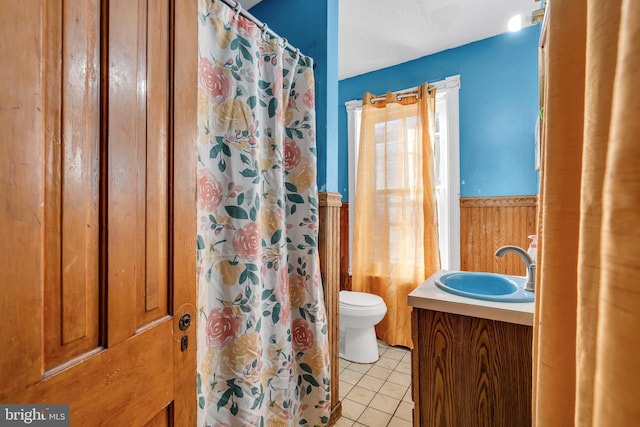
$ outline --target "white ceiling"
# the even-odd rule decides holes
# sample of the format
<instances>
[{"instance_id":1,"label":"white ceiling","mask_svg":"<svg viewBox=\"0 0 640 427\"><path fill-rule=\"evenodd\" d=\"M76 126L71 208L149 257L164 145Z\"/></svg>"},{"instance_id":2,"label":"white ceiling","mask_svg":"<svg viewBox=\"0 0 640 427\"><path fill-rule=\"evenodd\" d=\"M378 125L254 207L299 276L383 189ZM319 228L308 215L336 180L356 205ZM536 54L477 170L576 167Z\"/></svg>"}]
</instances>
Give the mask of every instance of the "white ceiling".
<instances>
[{"instance_id":1,"label":"white ceiling","mask_svg":"<svg viewBox=\"0 0 640 427\"><path fill-rule=\"evenodd\" d=\"M533 0L366 0L339 0L339 80L401 63L506 32L508 20L517 13L527 17L522 22L527 26L531 24L531 12L539 8L541 3Z\"/></svg>"},{"instance_id":2,"label":"white ceiling","mask_svg":"<svg viewBox=\"0 0 640 427\"><path fill-rule=\"evenodd\" d=\"M541 7L540 1L529 0L339 0L339 80L401 63L506 32L508 20L517 13L523 15L523 26L531 25L531 12ZM246 10L262 0L239 0Z\"/></svg>"}]
</instances>

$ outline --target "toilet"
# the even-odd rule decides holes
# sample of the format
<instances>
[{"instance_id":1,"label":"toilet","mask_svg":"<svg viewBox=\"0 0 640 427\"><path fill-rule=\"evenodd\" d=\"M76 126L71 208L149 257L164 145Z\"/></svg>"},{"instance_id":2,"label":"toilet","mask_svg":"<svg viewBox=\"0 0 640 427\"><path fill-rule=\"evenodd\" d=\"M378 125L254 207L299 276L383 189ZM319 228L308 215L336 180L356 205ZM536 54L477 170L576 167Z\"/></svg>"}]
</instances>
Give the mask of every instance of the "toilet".
<instances>
[{"instance_id":1,"label":"toilet","mask_svg":"<svg viewBox=\"0 0 640 427\"><path fill-rule=\"evenodd\" d=\"M387 310L386 305L381 297L368 293L348 291L340 291L339 310L340 325L339 354L341 358L358 363L372 363L378 360L379 354L374 326L382 320Z\"/></svg>"}]
</instances>

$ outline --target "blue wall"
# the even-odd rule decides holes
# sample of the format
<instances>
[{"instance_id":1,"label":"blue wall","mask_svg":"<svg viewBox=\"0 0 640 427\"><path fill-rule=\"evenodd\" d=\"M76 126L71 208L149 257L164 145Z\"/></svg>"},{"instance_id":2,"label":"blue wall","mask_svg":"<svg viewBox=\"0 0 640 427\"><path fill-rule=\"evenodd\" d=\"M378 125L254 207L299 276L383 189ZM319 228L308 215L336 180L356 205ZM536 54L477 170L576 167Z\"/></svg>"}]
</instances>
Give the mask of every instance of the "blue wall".
<instances>
[{"instance_id":1,"label":"blue wall","mask_svg":"<svg viewBox=\"0 0 640 427\"><path fill-rule=\"evenodd\" d=\"M316 132L318 155L318 186L329 191L338 191L338 163L335 154L327 154L338 152L338 66L337 62L338 40L338 0L265 0L250 9L250 13L265 23L280 36L284 37L304 54L313 58L315 62L316 106Z\"/></svg>"},{"instance_id":2,"label":"blue wall","mask_svg":"<svg viewBox=\"0 0 640 427\"><path fill-rule=\"evenodd\" d=\"M426 81L433 82L455 75L460 75L461 85L459 94L460 110L460 153L461 197L524 195L533 195L538 193L538 176L534 169L534 129L538 108L538 45L540 25L536 25L514 33L507 33L380 70L339 81L339 148L337 161L339 168L338 186L344 201L348 200L347 116L345 102L355 99L361 99L365 91L380 94L416 86Z\"/></svg>"}]
</instances>

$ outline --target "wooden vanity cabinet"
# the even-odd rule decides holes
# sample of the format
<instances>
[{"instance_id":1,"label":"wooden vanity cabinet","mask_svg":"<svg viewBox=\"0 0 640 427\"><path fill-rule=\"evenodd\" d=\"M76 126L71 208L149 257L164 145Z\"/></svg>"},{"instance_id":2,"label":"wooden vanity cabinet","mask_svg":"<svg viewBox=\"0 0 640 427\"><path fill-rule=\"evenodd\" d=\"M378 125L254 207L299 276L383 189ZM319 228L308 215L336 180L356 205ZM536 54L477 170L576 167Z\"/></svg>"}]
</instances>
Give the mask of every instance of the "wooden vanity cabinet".
<instances>
[{"instance_id":1,"label":"wooden vanity cabinet","mask_svg":"<svg viewBox=\"0 0 640 427\"><path fill-rule=\"evenodd\" d=\"M423 309L414 308L412 314L412 328L414 348L412 352L412 390L414 405L413 426L450 427L525 427L531 425L532 371L532 327L524 325Z\"/></svg>"}]
</instances>

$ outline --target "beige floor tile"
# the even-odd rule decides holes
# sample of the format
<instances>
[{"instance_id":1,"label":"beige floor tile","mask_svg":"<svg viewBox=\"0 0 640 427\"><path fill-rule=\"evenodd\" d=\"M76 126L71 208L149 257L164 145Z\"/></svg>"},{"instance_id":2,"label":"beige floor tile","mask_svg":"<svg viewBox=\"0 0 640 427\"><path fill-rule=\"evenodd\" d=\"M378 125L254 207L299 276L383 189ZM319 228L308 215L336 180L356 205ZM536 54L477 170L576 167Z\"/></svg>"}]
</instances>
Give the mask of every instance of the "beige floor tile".
<instances>
[{"instance_id":1,"label":"beige floor tile","mask_svg":"<svg viewBox=\"0 0 640 427\"><path fill-rule=\"evenodd\" d=\"M400 399L395 399L385 395L378 393L374 397L369 404L369 407L371 407L386 413L393 415L397 408L400 403Z\"/></svg>"},{"instance_id":2,"label":"beige floor tile","mask_svg":"<svg viewBox=\"0 0 640 427\"><path fill-rule=\"evenodd\" d=\"M377 340L377 344L379 348L380 347L386 348L390 347L387 343L381 340Z\"/></svg>"},{"instance_id":3,"label":"beige floor tile","mask_svg":"<svg viewBox=\"0 0 640 427\"><path fill-rule=\"evenodd\" d=\"M410 374L411 374L411 364L407 362L400 362L395 369L396 370L403 373Z\"/></svg>"},{"instance_id":4,"label":"beige floor tile","mask_svg":"<svg viewBox=\"0 0 640 427\"><path fill-rule=\"evenodd\" d=\"M391 418L391 414L388 414L368 406L358 420L358 422L364 425L371 427L386 427Z\"/></svg>"},{"instance_id":5,"label":"beige floor tile","mask_svg":"<svg viewBox=\"0 0 640 427\"><path fill-rule=\"evenodd\" d=\"M412 425L412 421L408 421L398 417L394 416L390 421L388 425L388 427L411 427Z\"/></svg>"},{"instance_id":6,"label":"beige floor tile","mask_svg":"<svg viewBox=\"0 0 640 427\"><path fill-rule=\"evenodd\" d=\"M369 405L376 393L375 391L366 389L362 387L358 386L354 386L348 394L346 398L353 401L360 403L364 405Z\"/></svg>"},{"instance_id":7,"label":"beige floor tile","mask_svg":"<svg viewBox=\"0 0 640 427\"><path fill-rule=\"evenodd\" d=\"M385 353L385 357L400 361L404 356L406 352L406 351L393 348L389 348Z\"/></svg>"},{"instance_id":8,"label":"beige floor tile","mask_svg":"<svg viewBox=\"0 0 640 427\"><path fill-rule=\"evenodd\" d=\"M399 364L398 360L391 359L386 357L387 356L382 356L376 363L375 361L375 366L378 366L391 369L395 369Z\"/></svg>"},{"instance_id":9,"label":"beige floor tile","mask_svg":"<svg viewBox=\"0 0 640 427\"><path fill-rule=\"evenodd\" d=\"M381 366L374 366L367 371L367 376L370 376L384 380L386 380L392 372L392 370L388 368L385 368Z\"/></svg>"},{"instance_id":10,"label":"beige floor tile","mask_svg":"<svg viewBox=\"0 0 640 427\"><path fill-rule=\"evenodd\" d=\"M339 380L339 395L340 399L344 399L354 386L354 385L341 380L340 382Z\"/></svg>"},{"instance_id":11,"label":"beige floor tile","mask_svg":"<svg viewBox=\"0 0 640 427\"><path fill-rule=\"evenodd\" d=\"M394 417L398 417L408 421L412 421L412 418L413 404L406 402L401 402L398 407L394 415Z\"/></svg>"},{"instance_id":12,"label":"beige floor tile","mask_svg":"<svg viewBox=\"0 0 640 427\"><path fill-rule=\"evenodd\" d=\"M336 427L362 427L395 426L400 427L411 426L413 403L411 393L411 352L401 347L392 347L378 339L378 347L380 354L378 361L372 364L361 364L340 359L340 376L339 393L343 408L343 417L336 423Z\"/></svg>"},{"instance_id":13,"label":"beige floor tile","mask_svg":"<svg viewBox=\"0 0 640 427\"><path fill-rule=\"evenodd\" d=\"M409 386L411 383L411 376L410 374L406 374L398 371L393 371L388 377L386 380L400 385Z\"/></svg>"},{"instance_id":14,"label":"beige floor tile","mask_svg":"<svg viewBox=\"0 0 640 427\"><path fill-rule=\"evenodd\" d=\"M366 373L373 365L374 364L364 364L352 362L349 367L350 370L354 370L354 371L362 373Z\"/></svg>"},{"instance_id":15,"label":"beige floor tile","mask_svg":"<svg viewBox=\"0 0 640 427\"><path fill-rule=\"evenodd\" d=\"M344 359L340 358L339 361L339 367L342 369L349 367L349 365L352 363Z\"/></svg>"},{"instance_id":16,"label":"beige floor tile","mask_svg":"<svg viewBox=\"0 0 640 427\"><path fill-rule=\"evenodd\" d=\"M355 384L358 383L363 376L364 375L360 372L354 371L348 368L341 372L339 376L339 377L341 381L343 381L347 382L351 384Z\"/></svg>"},{"instance_id":17,"label":"beige floor tile","mask_svg":"<svg viewBox=\"0 0 640 427\"><path fill-rule=\"evenodd\" d=\"M358 386L377 392L378 392L384 383L384 381L380 379L369 376L365 376L358 382Z\"/></svg>"},{"instance_id":18,"label":"beige floor tile","mask_svg":"<svg viewBox=\"0 0 640 427\"><path fill-rule=\"evenodd\" d=\"M354 425L354 421L342 416L342 417L338 419L334 425L336 427L351 427Z\"/></svg>"},{"instance_id":19,"label":"beige floor tile","mask_svg":"<svg viewBox=\"0 0 640 427\"><path fill-rule=\"evenodd\" d=\"M352 420L357 420L363 412L365 410L366 406L356 402L346 399L342 401L342 416Z\"/></svg>"},{"instance_id":20,"label":"beige floor tile","mask_svg":"<svg viewBox=\"0 0 640 427\"><path fill-rule=\"evenodd\" d=\"M408 387L389 382L385 382L380 389L379 392L385 395L399 400L402 399Z\"/></svg>"}]
</instances>

